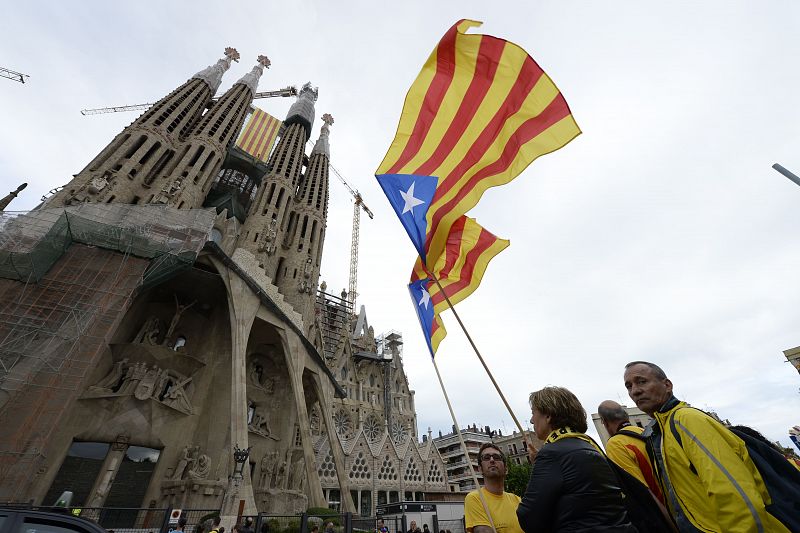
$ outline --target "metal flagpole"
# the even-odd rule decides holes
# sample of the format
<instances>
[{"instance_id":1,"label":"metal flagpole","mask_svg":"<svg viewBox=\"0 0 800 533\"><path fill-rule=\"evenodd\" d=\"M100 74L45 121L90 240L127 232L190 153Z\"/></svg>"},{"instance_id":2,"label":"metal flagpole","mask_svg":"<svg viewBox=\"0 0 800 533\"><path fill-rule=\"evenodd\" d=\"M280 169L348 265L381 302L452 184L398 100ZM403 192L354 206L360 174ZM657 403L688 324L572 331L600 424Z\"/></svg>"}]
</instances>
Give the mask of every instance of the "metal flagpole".
<instances>
[{"instance_id":1,"label":"metal flagpole","mask_svg":"<svg viewBox=\"0 0 800 533\"><path fill-rule=\"evenodd\" d=\"M476 474L474 470L469 456L469 452L467 448L461 432L460 426L457 421L437 365L435 357L431 358L442 391L454 424L454 428L462 448L469 469L473 479L474 484L493 531L497 533L491 513L489 509ZM480 466L482 461L479 453L478 461ZM506 464L503 466L507 468Z\"/></svg>"},{"instance_id":2,"label":"metal flagpole","mask_svg":"<svg viewBox=\"0 0 800 533\"><path fill-rule=\"evenodd\" d=\"M505 406L512 418L524 439L527 440L527 436L521 424L512 410L508 402L478 349L464 325L450 300L447 295L439 280L425 268L426 272L435 282L463 331L482 365L502 400Z\"/></svg>"}]
</instances>

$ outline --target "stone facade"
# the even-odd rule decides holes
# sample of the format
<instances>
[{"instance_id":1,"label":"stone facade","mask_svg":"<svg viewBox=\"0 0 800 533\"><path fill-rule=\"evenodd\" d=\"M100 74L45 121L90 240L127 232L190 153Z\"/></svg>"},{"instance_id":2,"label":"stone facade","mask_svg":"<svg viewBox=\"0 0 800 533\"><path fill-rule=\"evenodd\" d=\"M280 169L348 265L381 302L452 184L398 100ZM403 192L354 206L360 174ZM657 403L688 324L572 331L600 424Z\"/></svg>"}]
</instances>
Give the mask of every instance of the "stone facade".
<instances>
[{"instance_id":1,"label":"stone facade","mask_svg":"<svg viewBox=\"0 0 800 533\"><path fill-rule=\"evenodd\" d=\"M413 396L403 370L396 337L376 340L363 311L357 318L317 290L327 214L330 116L325 114L319 141L309 157L303 151L314 122L317 90L306 84L284 123L282 135L268 163L250 161L230 145L244 121L268 59L260 55L257 65L214 103L211 99L238 52L227 48L225 58L196 74L129 125L91 162L38 210L0 229L0 333L5 342L0 361L0 500L51 504L62 490L73 490L78 506L217 508L231 516L243 499L246 512L295 513L336 499L343 510L370 513L381 500L446 489L444 464L428 438L418 444ZM97 206L81 233L68 219L87 206ZM238 476L232 448L251 449ZM328 321L332 308L338 318L337 328ZM54 234L64 238L54 247Z\"/></svg>"}]
</instances>

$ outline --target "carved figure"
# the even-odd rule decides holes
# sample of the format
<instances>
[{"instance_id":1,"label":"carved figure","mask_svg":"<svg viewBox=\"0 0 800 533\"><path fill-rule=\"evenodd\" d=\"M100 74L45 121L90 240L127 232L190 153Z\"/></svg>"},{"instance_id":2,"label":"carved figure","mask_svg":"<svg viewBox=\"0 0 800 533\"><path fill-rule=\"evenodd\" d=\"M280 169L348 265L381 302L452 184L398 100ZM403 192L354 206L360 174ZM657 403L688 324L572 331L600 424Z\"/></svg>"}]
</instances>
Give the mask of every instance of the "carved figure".
<instances>
[{"instance_id":1,"label":"carved figure","mask_svg":"<svg viewBox=\"0 0 800 533\"><path fill-rule=\"evenodd\" d=\"M97 176L93 177L90 181L87 189L89 193L95 195L100 193L109 183L107 178L108 174L104 174L103 176Z\"/></svg>"},{"instance_id":2,"label":"carved figure","mask_svg":"<svg viewBox=\"0 0 800 533\"><path fill-rule=\"evenodd\" d=\"M258 245L258 251L265 252L269 255L272 255L276 249L275 241L277 236L277 230L278 224L276 218L272 218L265 228L263 230Z\"/></svg>"},{"instance_id":3,"label":"carved figure","mask_svg":"<svg viewBox=\"0 0 800 533\"><path fill-rule=\"evenodd\" d=\"M278 458L278 452L267 452L262 458L260 466L260 473L259 486L264 489L270 489L273 485L273 478L277 464Z\"/></svg>"},{"instance_id":4,"label":"carved figure","mask_svg":"<svg viewBox=\"0 0 800 533\"><path fill-rule=\"evenodd\" d=\"M249 430L267 437L271 436L271 430L269 424L267 413L256 407L252 420L248 426Z\"/></svg>"},{"instance_id":5,"label":"carved figure","mask_svg":"<svg viewBox=\"0 0 800 533\"><path fill-rule=\"evenodd\" d=\"M110 371L105 377L89 388L89 390L101 392L106 391L115 392L120 389L124 381L126 366L129 359L126 358L115 363Z\"/></svg>"},{"instance_id":6,"label":"carved figure","mask_svg":"<svg viewBox=\"0 0 800 533\"><path fill-rule=\"evenodd\" d=\"M285 459L280 462L276 476L275 488L286 489L289 475L289 461Z\"/></svg>"},{"instance_id":7,"label":"carved figure","mask_svg":"<svg viewBox=\"0 0 800 533\"><path fill-rule=\"evenodd\" d=\"M305 461L302 457L295 463L294 463L290 488L292 490L302 491L304 483L305 477Z\"/></svg>"},{"instance_id":8,"label":"carved figure","mask_svg":"<svg viewBox=\"0 0 800 533\"><path fill-rule=\"evenodd\" d=\"M151 316L143 325L132 342L137 343L145 343L153 345L158 345L157 338L160 331L161 323L157 316Z\"/></svg>"},{"instance_id":9,"label":"carved figure","mask_svg":"<svg viewBox=\"0 0 800 533\"><path fill-rule=\"evenodd\" d=\"M172 478L174 480L181 480L186 472L194 468L194 465L197 460L199 453L199 446L190 447L186 445L183 449Z\"/></svg>"},{"instance_id":10,"label":"carved figure","mask_svg":"<svg viewBox=\"0 0 800 533\"><path fill-rule=\"evenodd\" d=\"M139 400L145 400L153 396L156 382L163 371L161 371L158 366L154 365L148 370L139 382L134 391L134 397Z\"/></svg>"},{"instance_id":11,"label":"carved figure","mask_svg":"<svg viewBox=\"0 0 800 533\"><path fill-rule=\"evenodd\" d=\"M275 379L276 378L271 377L267 377L264 381L264 389L266 393L266 394L271 395L274 393Z\"/></svg>"},{"instance_id":12,"label":"carved figure","mask_svg":"<svg viewBox=\"0 0 800 533\"><path fill-rule=\"evenodd\" d=\"M176 294L175 297L176 311L170 323L164 338L163 344L166 345L168 344L180 320L181 316L184 312L195 304L198 301L196 300L187 305L181 305Z\"/></svg>"},{"instance_id":13,"label":"carved figure","mask_svg":"<svg viewBox=\"0 0 800 533\"><path fill-rule=\"evenodd\" d=\"M178 410L188 413L193 413L192 405L188 397L186 390L186 386L190 383L192 379L190 376L171 385L164 396L163 403Z\"/></svg>"},{"instance_id":14,"label":"carved figure","mask_svg":"<svg viewBox=\"0 0 800 533\"><path fill-rule=\"evenodd\" d=\"M206 479L210 471L210 459L208 455L204 454L200 454L195 464L188 472L188 477L193 480L197 480Z\"/></svg>"},{"instance_id":15,"label":"carved figure","mask_svg":"<svg viewBox=\"0 0 800 533\"><path fill-rule=\"evenodd\" d=\"M182 189L182 177L179 177L170 183L165 185L151 203L158 204L172 204Z\"/></svg>"},{"instance_id":16,"label":"carved figure","mask_svg":"<svg viewBox=\"0 0 800 533\"><path fill-rule=\"evenodd\" d=\"M303 274L305 278L309 278L311 276L312 270L313 267L311 258L307 258L305 263L304 265L304 269Z\"/></svg>"},{"instance_id":17,"label":"carved figure","mask_svg":"<svg viewBox=\"0 0 800 533\"><path fill-rule=\"evenodd\" d=\"M249 375L249 379L251 384L256 387L260 389L264 389L264 385L262 381L264 376L264 371L262 363L258 360L254 360L251 364L251 369Z\"/></svg>"}]
</instances>

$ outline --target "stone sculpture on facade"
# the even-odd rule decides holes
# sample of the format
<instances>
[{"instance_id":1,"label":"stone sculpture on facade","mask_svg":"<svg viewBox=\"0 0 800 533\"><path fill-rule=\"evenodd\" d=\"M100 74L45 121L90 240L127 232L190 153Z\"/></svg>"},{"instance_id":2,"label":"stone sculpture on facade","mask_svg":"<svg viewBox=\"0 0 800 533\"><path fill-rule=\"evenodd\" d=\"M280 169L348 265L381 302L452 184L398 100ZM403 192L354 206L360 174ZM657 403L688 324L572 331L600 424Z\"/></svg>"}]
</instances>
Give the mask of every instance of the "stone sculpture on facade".
<instances>
[{"instance_id":1,"label":"stone sculpture on facade","mask_svg":"<svg viewBox=\"0 0 800 533\"><path fill-rule=\"evenodd\" d=\"M152 345L158 345L157 339L160 332L161 322L157 316L150 316L145 322L133 340L134 343L144 343Z\"/></svg>"},{"instance_id":2,"label":"stone sculpture on facade","mask_svg":"<svg viewBox=\"0 0 800 533\"><path fill-rule=\"evenodd\" d=\"M172 336L173 335L183 313L195 304L198 300L195 300L191 303L187 305L181 305L176 294L175 299L176 311L170 323L164 338L163 344L167 346L170 341Z\"/></svg>"},{"instance_id":3,"label":"stone sculpture on facade","mask_svg":"<svg viewBox=\"0 0 800 533\"><path fill-rule=\"evenodd\" d=\"M305 462L304 458L301 458L293 464L291 480L290 483L286 483L289 490L294 490L299 492L303 491L306 473L305 472Z\"/></svg>"},{"instance_id":4,"label":"stone sculpture on facade","mask_svg":"<svg viewBox=\"0 0 800 533\"><path fill-rule=\"evenodd\" d=\"M258 485L262 490L270 489L273 485L273 479L278 460L278 453L273 451L264 454L260 464L260 475Z\"/></svg>"},{"instance_id":5,"label":"stone sculpture on facade","mask_svg":"<svg viewBox=\"0 0 800 533\"><path fill-rule=\"evenodd\" d=\"M200 454L195 463L188 471L188 477L194 481L207 479L210 471L210 459L208 455L204 454Z\"/></svg>"},{"instance_id":6,"label":"stone sculpture on facade","mask_svg":"<svg viewBox=\"0 0 800 533\"><path fill-rule=\"evenodd\" d=\"M171 205L174 204L182 189L182 178L180 177L167 184L159 191L159 192L152 201L153 204L167 204Z\"/></svg>"},{"instance_id":7,"label":"stone sculpture on facade","mask_svg":"<svg viewBox=\"0 0 800 533\"><path fill-rule=\"evenodd\" d=\"M276 248L275 240L277 235L278 223L276 218L272 218L262 232L258 245L258 251L265 252L269 255L271 255L275 252Z\"/></svg>"},{"instance_id":8,"label":"stone sculpture on facade","mask_svg":"<svg viewBox=\"0 0 800 533\"><path fill-rule=\"evenodd\" d=\"M252 418L248 426L249 431L265 437L271 438L274 440L280 440L275 436L273 435L270 427L268 413L264 408L255 407Z\"/></svg>"},{"instance_id":9,"label":"stone sculpture on facade","mask_svg":"<svg viewBox=\"0 0 800 533\"><path fill-rule=\"evenodd\" d=\"M194 469L200 455L200 446L185 446L182 451L179 459L171 479L176 480L180 480L186 477L190 471Z\"/></svg>"},{"instance_id":10,"label":"stone sculpture on facade","mask_svg":"<svg viewBox=\"0 0 800 533\"><path fill-rule=\"evenodd\" d=\"M111 371L103 378L94 385L89 387L88 390L101 393L106 392L114 393L121 387L126 373L126 368L128 361L127 357L113 365Z\"/></svg>"}]
</instances>

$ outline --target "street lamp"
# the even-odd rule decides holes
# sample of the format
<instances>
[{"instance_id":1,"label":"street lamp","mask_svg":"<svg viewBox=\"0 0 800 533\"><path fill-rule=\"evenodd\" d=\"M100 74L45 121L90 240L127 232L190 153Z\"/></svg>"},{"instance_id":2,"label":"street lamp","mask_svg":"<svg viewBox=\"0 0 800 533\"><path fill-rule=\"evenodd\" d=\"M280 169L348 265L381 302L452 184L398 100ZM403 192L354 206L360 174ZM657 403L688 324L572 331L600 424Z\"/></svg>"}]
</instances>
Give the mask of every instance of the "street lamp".
<instances>
[{"instance_id":1,"label":"street lamp","mask_svg":"<svg viewBox=\"0 0 800 533\"><path fill-rule=\"evenodd\" d=\"M240 481L243 479L243 471L245 463L248 461L249 456L252 445L245 449L240 449L237 443L234 447L233 455L235 463L235 466L233 474L233 479L236 486L239 486Z\"/></svg>"}]
</instances>

